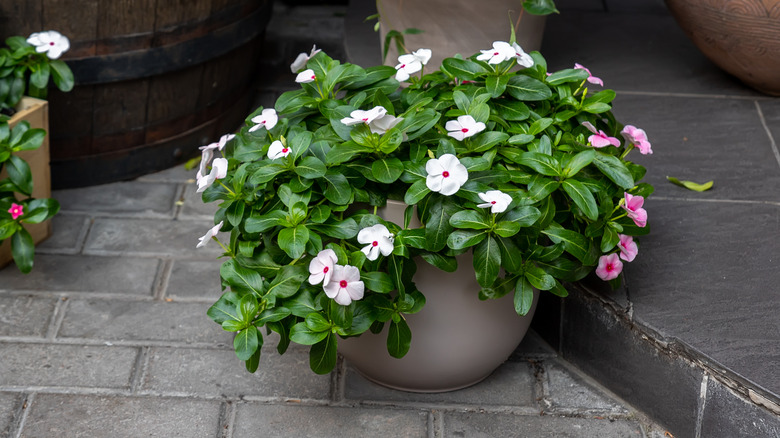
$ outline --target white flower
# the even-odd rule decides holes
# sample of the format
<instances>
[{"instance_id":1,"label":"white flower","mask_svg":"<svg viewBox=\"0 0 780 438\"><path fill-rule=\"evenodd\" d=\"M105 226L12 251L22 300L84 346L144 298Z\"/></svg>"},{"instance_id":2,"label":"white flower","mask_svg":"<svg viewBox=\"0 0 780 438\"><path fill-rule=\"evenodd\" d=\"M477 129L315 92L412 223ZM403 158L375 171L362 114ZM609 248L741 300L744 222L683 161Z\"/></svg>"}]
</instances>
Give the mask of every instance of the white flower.
<instances>
[{"instance_id":1,"label":"white flower","mask_svg":"<svg viewBox=\"0 0 780 438\"><path fill-rule=\"evenodd\" d=\"M276 140L269 145L268 154L268 159L274 160L278 158L285 157L291 152L289 148L283 145L281 141Z\"/></svg>"},{"instance_id":2,"label":"white flower","mask_svg":"<svg viewBox=\"0 0 780 438\"><path fill-rule=\"evenodd\" d=\"M365 254L368 260L376 260L380 252L383 256L387 256L392 253L394 246L393 242L395 238L383 224L377 224L370 227L361 229L357 236L357 242L368 245L360 250Z\"/></svg>"},{"instance_id":3,"label":"white flower","mask_svg":"<svg viewBox=\"0 0 780 438\"><path fill-rule=\"evenodd\" d=\"M326 295L337 303L344 306L348 305L354 300L359 300L363 298L364 292L364 284L360 279L360 272L357 267L348 265L347 266L335 265L333 270L333 274L329 283L323 287Z\"/></svg>"},{"instance_id":4,"label":"white flower","mask_svg":"<svg viewBox=\"0 0 780 438\"><path fill-rule=\"evenodd\" d=\"M468 179L468 173L466 168L458 159L455 155L449 154L444 154L438 159L431 159L426 162L426 170L427 174L426 181L426 186L432 191L441 193L442 195L449 196L457 192L460 188Z\"/></svg>"},{"instance_id":5,"label":"white flower","mask_svg":"<svg viewBox=\"0 0 780 438\"><path fill-rule=\"evenodd\" d=\"M329 284L335 265L338 260L337 256L332 249L326 249L319 252L316 257L311 260L309 267L310 276L308 280L310 284L315 285L322 282L325 285Z\"/></svg>"},{"instance_id":6,"label":"white flower","mask_svg":"<svg viewBox=\"0 0 780 438\"><path fill-rule=\"evenodd\" d=\"M411 54L424 65L428 65L427 64L431 58L432 54L432 53L431 49L429 49L421 48Z\"/></svg>"},{"instance_id":7,"label":"white flower","mask_svg":"<svg viewBox=\"0 0 780 438\"><path fill-rule=\"evenodd\" d=\"M505 42L499 41L494 41L492 49L484 50L480 50L481 54L475 59L484 61L487 60L489 64L497 64L511 59L515 57L517 53L511 45Z\"/></svg>"},{"instance_id":8,"label":"white flower","mask_svg":"<svg viewBox=\"0 0 780 438\"><path fill-rule=\"evenodd\" d=\"M374 119L369 125L370 131L377 134L383 134L394 127L404 119L402 118L397 118L391 115L387 114L382 117Z\"/></svg>"},{"instance_id":9,"label":"white flower","mask_svg":"<svg viewBox=\"0 0 780 438\"><path fill-rule=\"evenodd\" d=\"M408 80L411 74L414 74L422 69L422 62L417 57L412 54L405 54L398 57L398 63L396 66L397 73L395 79L400 82Z\"/></svg>"},{"instance_id":10,"label":"white flower","mask_svg":"<svg viewBox=\"0 0 780 438\"><path fill-rule=\"evenodd\" d=\"M515 52L515 57L518 64L524 67L528 68L533 66L534 62L532 57L524 52L522 48L516 43L512 43L512 47Z\"/></svg>"},{"instance_id":11,"label":"white flower","mask_svg":"<svg viewBox=\"0 0 780 438\"><path fill-rule=\"evenodd\" d=\"M295 82L300 83L307 83L312 82L316 80L316 76L313 70L312 69L308 69L299 73L296 77Z\"/></svg>"},{"instance_id":12,"label":"white flower","mask_svg":"<svg viewBox=\"0 0 780 438\"><path fill-rule=\"evenodd\" d=\"M272 129L276 125L278 121L278 116L274 108L267 108L263 109L262 113L252 118L251 121L257 124L249 129L248 132L253 132L263 127L264 127L268 130Z\"/></svg>"},{"instance_id":13,"label":"white flower","mask_svg":"<svg viewBox=\"0 0 780 438\"><path fill-rule=\"evenodd\" d=\"M207 171L206 169L210 164L214 154L213 150L218 147L218 143L213 143L207 146L201 146L202 154L201 160L198 172L195 179L199 179L207 175Z\"/></svg>"},{"instance_id":14,"label":"white flower","mask_svg":"<svg viewBox=\"0 0 780 438\"><path fill-rule=\"evenodd\" d=\"M499 213L504 212L512 201L511 196L498 190L493 190L483 193L478 193L478 195L485 203L476 205L477 207L484 208L491 208L491 213Z\"/></svg>"},{"instance_id":15,"label":"white flower","mask_svg":"<svg viewBox=\"0 0 780 438\"><path fill-rule=\"evenodd\" d=\"M68 38L62 35L58 31L48 31L31 34L26 41L30 44L36 47L36 52L41 53L46 53L50 59L57 59L66 51L70 48L70 44Z\"/></svg>"},{"instance_id":16,"label":"white flower","mask_svg":"<svg viewBox=\"0 0 780 438\"><path fill-rule=\"evenodd\" d=\"M203 236L199 238L199 242L195 248L199 248L205 246L212 237L215 237L220 230L222 226L224 221L222 221L212 228Z\"/></svg>"},{"instance_id":17,"label":"white flower","mask_svg":"<svg viewBox=\"0 0 780 438\"><path fill-rule=\"evenodd\" d=\"M196 192L200 193L204 191L218 179L225 178L227 174L228 160L224 158L217 158L213 160L211 172L205 176L199 171L196 177L198 188Z\"/></svg>"},{"instance_id":18,"label":"white flower","mask_svg":"<svg viewBox=\"0 0 780 438\"><path fill-rule=\"evenodd\" d=\"M482 131L487 127L483 122L476 122L472 116L466 115L457 117L457 120L450 120L445 124L445 128L448 132L448 135L460 141L467 137L472 136Z\"/></svg>"},{"instance_id":19,"label":"white flower","mask_svg":"<svg viewBox=\"0 0 780 438\"><path fill-rule=\"evenodd\" d=\"M305 67L306 63L316 54L322 50L316 49L316 45L314 45L309 55L303 52L298 55L294 61L290 66L292 73L296 73L300 70Z\"/></svg>"},{"instance_id":20,"label":"white flower","mask_svg":"<svg viewBox=\"0 0 780 438\"><path fill-rule=\"evenodd\" d=\"M382 118L386 115L387 111L383 106L377 106L369 110L366 111L362 110L356 110L351 112L349 117L342 118L340 122L350 127L351 126L362 123L370 124L377 119Z\"/></svg>"}]
</instances>

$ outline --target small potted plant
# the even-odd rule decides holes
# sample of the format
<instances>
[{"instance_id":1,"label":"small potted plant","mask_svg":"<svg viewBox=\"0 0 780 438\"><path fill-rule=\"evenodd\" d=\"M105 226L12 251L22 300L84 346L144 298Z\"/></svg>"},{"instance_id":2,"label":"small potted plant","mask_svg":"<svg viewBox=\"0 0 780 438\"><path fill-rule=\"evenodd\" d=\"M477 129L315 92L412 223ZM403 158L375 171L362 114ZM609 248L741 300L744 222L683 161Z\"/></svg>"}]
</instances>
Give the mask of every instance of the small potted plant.
<instances>
[{"instance_id":1,"label":"small potted plant","mask_svg":"<svg viewBox=\"0 0 780 438\"><path fill-rule=\"evenodd\" d=\"M434 336L436 342L447 342L446 335L469 323L482 304L497 302L517 320L532 312L538 290L566 296L565 282L575 282L592 273L613 284L619 283L623 262L633 261L638 249L633 238L648 231L643 201L654 189L641 181L646 169L626 159L632 149L647 155L653 151L643 130L617 122L610 109L615 92L594 85L602 82L582 66L551 73L539 52L526 53L510 39L465 59L447 57L439 70L424 74L431 50L422 49L399 57L398 67L380 66L366 68L330 59L323 51L301 56L294 68L301 88L281 95L273 108L258 108L240 131L204 148L196 182L205 202L219 202L214 223L198 246L215 239L224 249L221 277L225 292L207 314L225 330L236 333L233 347L252 373L257 367L266 329L279 334L278 352L283 353L291 342L310 346L310 367L319 374L333 370L339 350L365 374L381 382L409 390L414 385L389 381L362 368L354 350L344 350L356 338L378 346L396 359L380 359L404 375L425 375L427 380L451 372L402 365L420 345L434 355L446 354L446 365L469 366L483 351L451 356L462 347L427 345L423 331L411 326L414 319L443 320L450 327ZM424 313L433 306L432 293L443 294L448 304L461 282L474 299L464 310L445 307L444 316ZM460 381L422 390L442 390L467 385L487 375L484 369ZM476 347L490 347L517 329L498 329L496 337L469 342ZM504 361L520 340L503 349L487 373ZM468 329L471 334L489 330L482 325ZM448 284L444 291L430 291L437 283ZM230 234L222 243L216 236L221 230Z\"/></svg>"},{"instance_id":2,"label":"small potted plant","mask_svg":"<svg viewBox=\"0 0 780 438\"><path fill-rule=\"evenodd\" d=\"M68 39L55 31L33 33L28 39L18 36L7 38L5 47L0 48L0 268L13 259L20 270L25 273L29 273L33 265L34 245L48 237L51 231L49 219L59 211L59 204L50 195L49 145L47 135L48 121L47 90L50 81L62 91L72 90L74 81L71 69L58 57L69 48Z\"/></svg>"}]
</instances>

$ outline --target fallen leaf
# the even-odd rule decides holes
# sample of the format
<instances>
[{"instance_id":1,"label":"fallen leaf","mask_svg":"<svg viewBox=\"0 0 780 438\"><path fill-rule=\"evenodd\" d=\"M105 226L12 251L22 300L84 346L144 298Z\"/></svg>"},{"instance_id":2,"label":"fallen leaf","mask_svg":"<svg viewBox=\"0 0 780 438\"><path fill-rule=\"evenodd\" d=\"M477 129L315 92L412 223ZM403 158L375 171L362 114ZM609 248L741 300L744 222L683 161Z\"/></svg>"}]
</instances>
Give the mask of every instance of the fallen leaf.
<instances>
[{"instance_id":1,"label":"fallen leaf","mask_svg":"<svg viewBox=\"0 0 780 438\"><path fill-rule=\"evenodd\" d=\"M710 189L713 187L714 181L711 181L701 184L690 181L682 181L676 178L667 176L667 180L672 183L679 186L686 188L693 191L702 192Z\"/></svg>"}]
</instances>

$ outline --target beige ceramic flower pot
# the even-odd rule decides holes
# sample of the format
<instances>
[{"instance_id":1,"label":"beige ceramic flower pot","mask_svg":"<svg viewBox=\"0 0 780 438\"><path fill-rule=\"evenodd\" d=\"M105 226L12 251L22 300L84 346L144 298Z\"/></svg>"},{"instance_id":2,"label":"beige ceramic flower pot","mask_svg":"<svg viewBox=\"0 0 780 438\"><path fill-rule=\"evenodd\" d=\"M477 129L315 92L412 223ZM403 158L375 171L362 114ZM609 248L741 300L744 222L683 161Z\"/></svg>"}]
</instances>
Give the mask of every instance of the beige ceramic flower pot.
<instances>
[{"instance_id":1,"label":"beige ceramic flower pot","mask_svg":"<svg viewBox=\"0 0 780 438\"><path fill-rule=\"evenodd\" d=\"M478 294L480 287L476 281L470 252L458 257L458 270L448 273L419 260L414 280L418 288L426 296L426 304L420 313L405 316L412 333L411 349L402 359L396 359L389 355L386 348L387 328L377 335L368 332L356 338L339 339L338 348L349 364L368 379L388 387L415 392L440 392L460 389L477 383L487 377L506 360L522 340L529 327L538 299L537 291L529 314L521 318L514 312L512 293L498 300L479 301ZM395 208L394 217L385 217L395 222L403 211L403 206Z\"/></svg>"}]
</instances>

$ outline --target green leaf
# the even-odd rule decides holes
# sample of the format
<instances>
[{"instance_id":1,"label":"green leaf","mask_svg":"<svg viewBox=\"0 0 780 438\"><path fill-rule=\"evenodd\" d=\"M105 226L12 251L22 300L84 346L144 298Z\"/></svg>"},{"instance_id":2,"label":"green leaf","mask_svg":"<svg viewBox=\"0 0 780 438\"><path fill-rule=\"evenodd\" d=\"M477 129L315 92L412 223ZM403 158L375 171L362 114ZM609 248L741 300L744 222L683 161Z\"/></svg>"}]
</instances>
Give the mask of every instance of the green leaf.
<instances>
[{"instance_id":1,"label":"green leaf","mask_svg":"<svg viewBox=\"0 0 780 438\"><path fill-rule=\"evenodd\" d=\"M407 191L404 196L404 202L409 205L415 205L419 202L426 196L430 193L430 189L428 189L425 179L421 179L412 184Z\"/></svg>"},{"instance_id":2,"label":"green leaf","mask_svg":"<svg viewBox=\"0 0 780 438\"><path fill-rule=\"evenodd\" d=\"M325 164L317 158L313 156L307 156L300 161L294 168L294 172L304 178L315 179L324 176L327 170Z\"/></svg>"},{"instance_id":3,"label":"green leaf","mask_svg":"<svg viewBox=\"0 0 780 438\"><path fill-rule=\"evenodd\" d=\"M334 369L337 361L337 336L331 332L327 332L326 338L311 347L310 354L310 368L317 374L328 374Z\"/></svg>"},{"instance_id":4,"label":"green leaf","mask_svg":"<svg viewBox=\"0 0 780 438\"><path fill-rule=\"evenodd\" d=\"M431 265L436 267L441 270L447 272L454 272L457 268L457 260L453 257L446 257L441 254L437 253L424 252L420 255L425 261Z\"/></svg>"},{"instance_id":5,"label":"green leaf","mask_svg":"<svg viewBox=\"0 0 780 438\"><path fill-rule=\"evenodd\" d=\"M294 259L300 258L303 254L305 250L306 243L309 239L309 229L304 225L300 224L292 228L285 228L279 231L278 238L279 247L290 257Z\"/></svg>"},{"instance_id":6,"label":"green leaf","mask_svg":"<svg viewBox=\"0 0 780 438\"><path fill-rule=\"evenodd\" d=\"M619 240L619 236L617 232L610 226L605 226L601 242L600 248L603 253L606 253L610 251L618 244Z\"/></svg>"},{"instance_id":7,"label":"green leaf","mask_svg":"<svg viewBox=\"0 0 780 438\"><path fill-rule=\"evenodd\" d=\"M410 329L405 319L401 317L397 323L394 319L391 323L388 332L387 344L388 352L392 357L401 358L406 355L410 347L412 334Z\"/></svg>"},{"instance_id":8,"label":"green leaf","mask_svg":"<svg viewBox=\"0 0 780 438\"><path fill-rule=\"evenodd\" d=\"M260 313L256 320L254 322L255 325L259 327L267 323L272 322L276 322L281 320L291 315L291 310L287 308L283 307L276 307L267 309Z\"/></svg>"},{"instance_id":9,"label":"green leaf","mask_svg":"<svg viewBox=\"0 0 780 438\"><path fill-rule=\"evenodd\" d=\"M31 86L42 89L47 87L49 79L50 73L50 68L48 63L43 62L32 68L29 80Z\"/></svg>"},{"instance_id":10,"label":"green leaf","mask_svg":"<svg viewBox=\"0 0 780 438\"><path fill-rule=\"evenodd\" d=\"M222 324L225 320L241 321L241 318L235 304L235 300L238 300L238 294L234 292L226 292L207 310L207 315L218 324Z\"/></svg>"},{"instance_id":11,"label":"green leaf","mask_svg":"<svg viewBox=\"0 0 780 438\"><path fill-rule=\"evenodd\" d=\"M598 114L603 113L608 111L612 108L609 104L601 102L591 102L582 106L582 110L586 112L594 114Z\"/></svg>"},{"instance_id":12,"label":"green leaf","mask_svg":"<svg viewBox=\"0 0 780 438\"><path fill-rule=\"evenodd\" d=\"M263 296L263 280L259 273L253 270L244 267L238 264L233 258L223 263L220 269L220 275L223 281L232 287L240 291L249 291L259 296Z\"/></svg>"},{"instance_id":13,"label":"green leaf","mask_svg":"<svg viewBox=\"0 0 780 438\"><path fill-rule=\"evenodd\" d=\"M288 265L282 267L279 273L268 288L268 295L277 297L278 298L285 298L293 296L299 289L304 280L308 277L308 273L305 267L298 265Z\"/></svg>"},{"instance_id":14,"label":"green leaf","mask_svg":"<svg viewBox=\"0 0 780 438\"><path fill-rule=\"evenodd\" d=\"M541 215L540 209L530 206L520 206L505 213L501 220L514 222L523 227L528 227L534 225Z\"/></svg>"},{"instance_id":15,"label":"green leaf","mask_svg":"<svg viewBox=\"0 0 780 438\"><path fill-rule=\"evenodd\" d=\"M522 261L521 252L511 239L505 238L498 238L496 241L499 247L501 257L502 265L507 271L515 273L520 271L522 268Z\"/></svg>"},{"instance_id":16,"label":"green leaf","mask_svg":"<svg viewBox=\"0 0 780 438\"><path fill-rule=\"evenodd\" d=\"M499 99L490 102L498 114L501 118L507 121L517 121L526 120L530 115L530 111L527 105L522 102L506 99Z\"/></svg>"},{"instance_id":17,"label":"green leaf","mask_svg":"<svg viewBox=\"0 0 780 438\"><path fill-rule=\"evenodd\" d=\"M400 159L392 157L394 158L385 158L373 161L371 168L373 176L381 183L388 184L395 182L400 177L404 170L404 166Z\"/></svg>"},{"instance_id":18,"label":"green leaf","mask_svg":"<svg viewBox=\"0 0 780 438\"><path fill-rule=\"evenodd\" d=\"M519 101L540 101L545 100L551 97L552 93L549 87L539 80L523 75L515 75L509 81L506 90L513 97Z\"/></svg>"},{"instance_id":19,"label":"green leaf","mask_svg":"<svg viewBox=\"0 0 780 438\"><path fill-rule=\"evenodd\" d=\"M710 189L713 187L714 181L710 181L703 184L696 183L691 181L682 181L676 178L667 176L667 180L672 183L676 185L680 186L693 191L702 192Z\"/></svg>"},{"instance_id":20,"label":"green leaf","mask_svg":"<svg viewBox=\"0 0 780 438\"><path fill-rule=\"evenodd\" d=\"M309 328L307 326L305 322L300 322L293 326L290 332L290 341L303 345L313 345L319 343L327 337L330 331L313 331Z\"/></svg>"},{"instance_id":21,"label":"green leaf","mask_svg":"<svg viewBox=\"0 0 780 438\"><path fill-rule=\"evenodd\" d=\"M366 287L371 290L378 293L388 293L395 289L393 281L387 273L376 271L361 273L361 279L365 284Z\"/></svg>"},{"instance_id":22,"label":"green leaf","mask_svg":"<svg viewBox=\"0 0 780 438\"><path fill-rule=\"evenodd\" d=\"M306 327L315 332L321 332L330 330L332 326L331 322L326 319L321 313L311 313L306 316L305 321Z\"/></svg>"},{"instance_id":23,"label":"green leaf","mask_svg":"<svg viewBox=\"0 0 780 438\"><path fill-rule=\"evenodd\" d=\"M590 247L589 240L581 234L575 231L565 229L559 226L551 226L541 232L551 237L549 238L555 243L563 242L565 251L572 255L586 265L592 265L594 261L590 253Z\"/></svg>"},{"instance_id":24,"label":"green leaf","mask_svg":"<svg viewBox=\"0 0 780 438\"><path fill-rule=\"evenodd\" d=\"M16 185L23 194L30 196L33 190L33 185L32 174L29 165L23 159L13 154L5 164L5 168L11 181Z\"/></svg>"},{"instance_id":25,"label":"green leaf","mask_svg":"<svg viewBox=\"0 0 780 438\"><path fill-rule=\"evenodd\" d=\"M14 151L34 150L39 148L42 144L44 140L46 133L45 129L30 129L25 131L20 140L13 148Z\"/></svg>"},{"instance_id":26,"label":"green leaf","mask_svg":"<svg viewBox=\"0 0 780 438\"><path fill-rule=\"evenodd\" d=\"M237 357L241 360L249 360L254 355L257 350L259 345L257 328L253 326L250 326L242 330L234 337L234 346Z\"/></svg>"},{"instance_id":27,"label":"green leaf","mask_svg":"<svg viewBox=\"0 0 780 438\"><path fill-rule=\"evenodd\" d=\"M468 141L468 146L471 151L476 152L483 152L492 148L498 144L506 141L509 137L509 135L505 133L496 131L488 131L479 134Z\"/></svg>"},{"instance_id":28,"label":"green leaf","mask_svg":"<svg viewBox=\"0 0 780 438\"><path fill-rule=\"evenodd\" d=\"M49 198L44 199L34 199L29 202L20 222L33 224L42 222L54 216L60 210L60 204L55 199Z\"/></svg>"},{"instance_id":29,"label":"green leaf","mask_svg":"<svg viewBox=\"0 0 780 438\"><path fill-rule=\"evenodd\" d=\"M546 129L555 121L551 118L540 118L532 123L528 130L528 134L532 135L536 135L542 132ZM549 151L545 152L549 155Z\"/></svg>"},{"instance_id":30,"label":"green leaf","mask_svg":"<svg viewBox=\"0 0 780 438\"><path fill-rule=\"evenodd\" d=\"M454 58L445 58L442 62L442 70L461 80L475 80L478 75L487 73L487 70L481 65L473 61Z\"/></svg>"},{"instance_id":31,"label":"green leaf","mask_svg":"<svg viewBox=\"0 0 780 438\"><path fill-rule=\"evenodd\" d=\"M559 182L539 175L534 175L531 181L528 185L528 195L536 201L540 201L544 199L558 188L560 184Z\"/></svg>"},{"instance_id":32,"label":"green leaf","mask_svg":"<svg viewBox=\"0 0 780 438\"><path fill-rule=\"evenodd\" d=\"M241 299L237 306L237 310L241 316L242 321L248 324L252 321L258 312L259 308L256 296L252 294L245 294Z\"/></svg>"},{"instance_id":33,"label":"green leaf","mask_svg":"<svg viewBox=\"0 0 780 438\"><path fill-rule=\"evenodd\" d=\"M282 164L274 163L270 163L262 166L257 169L252 175L249 179L251 184L258 185L268 182L272 180L279 174L285 171L286 169Z\"/></svg>"},{"instance_id":34,"label":"green leaf","mask_svg":"<svg viewBox=\"0 0 780 438\"><path fill-rule=\"evenodd\" d=\"M540 268L530 265L532 266L526 266L524 273L526 279L530 282L532 286L540 290L548 290L552 289L555 285L555 279Z\"/></svg>"},{"instance_id":35,"label":"green leaf","mask_svg":"<svg viewBox=\"0 0 780 438\"><path fill-rule=\"evenodd\" d=\"M483 241L489 234L484 230L455 230L448 236L447 245L450 249L459 250L473 246Z\"/></svg>"},{"instance_id":36,"label":"green leaf","mask_svg":"<svg viewBox=\"0 0 780 438\"><path fill-rule=\"evenodd\" d=\"M545 79L548 85L555 86L565 83L572 82L579 83L587 79L590 75L585 69L575 69L566 69L553 73Z\"/></svg>"},{"instance_id":37,"label":"green leaf","mask_svg":"<svg viewBox=\"0 0 780 438\"><path fill-rule=\"evenodd\" d=\"M600 171L617 185L625 190L631 189L634 185L634 180L629 170L619 158L597 151L593 162Z\"/></svg>"},{"instance_id":38,"label":"green leaf","mask_svg":"<svg viewBox=\"0 0 780 438\"><path fill-rule=\"evenodd\" d=\"M499 236L504 237L510 237L518 233L522 227L519 223L507 221L501 221L496 223L495 227L493 228L493 232Z\"/></svg>"},{"instance_id":39,"label":"green leaf","mask_svg":"<svg viewBox=\"0 0 780 438\"><path fill-rule=\"evenodd\" d=\"M523 0L523 8L529 13L535 15L548 15L552 13L560 13L555 7L554 0Z\"/></svg>"},{"instance_id":40,"label":"green leaf","mask_svg":"<svg viewBox=\"0 0 780 438\"><path fill-rule=\"evenodd\" d=\"M560 176L559 163L553 156L535 152L524 152L517 160L518 164L522 164L531 168L543 175L556 177Z\"/></svg>"},{"instance_id":41,"label":"green leaf","mask_svg":"<svg viewBox=\"0 0 780 438\"><path fill-rule=\"evenodd\" d=\"M463 210L457 212L450 217L449 224L456 228L474 229L476 230L487 229L491 227L489 220L482 211L468 210Z\"/></svg>"},{"instance_id":42,"label":"green leaf","mask_svg":"<svg viewBox=\"0 0 780 438\"><path fill-rule=\"evenodd\" d=\"M508 83L511 76L507 75L495 76L491 75L486 77L486 88L487 90L493 98L497 98L503 94L506 89Z\"/></svg>"},{"instance_id":43,"label":"green leaf","mask_svg":"<svg viewBox=\"0 0 780 438\"><path fill-rule=\"evenodd\" d=\"M463 92L459 90L454 90L452 97L455 103L457 108L465 113L468 113L468 109L470 104L470 99Z\"/></svg>"},{"instance_id":44,"label":"green leaf","mask_svg":"<svg viewBox=\"0 0 780 438\"><path fill-rule=\"evenodd\" d=\"M566 179L561 184L564 190L585 215L585 216L594 221L598 219L598 207L595 198L585 185L578 181L573 179Z\"/></svg>"},{"instance_id":45,"label":"green leaf","mask_svg":"<svg viewBox=\"0 0 780 438\"><path fill-rule=\"evenodd\" d=\"M359 231L357 222L353 218L348 218L339 222L323 224L312 224L308 226L313 230L322 233L330 237L338 239L350 239L355 237Z\"/></svg>"},{"instance_id":46,"label":"green leaf","mask_svg":"<svg viewBox=\"0 0 780 438\"><path fill-rule=\"evenodd\" d=\"M476 278L480 286L485 287L490 287L495 281L498 275L501 264L501 256L499 247L496 241L493 237L489 236L474 247L473 253L474 257L473 262L473 266L475 270Z\"/></svg>"},{"instance_id":47,"label":"green leaf","mask_svg":"<svg viewBox=\"0 0 780 438\"><path fill-rule=\"evenodd\" d=\"M322 178L328 183L323 193L326 198L331 202L338 205L344 205L348 204L352 196L352 189L346 177L332 169L329 169L327 173Z\"/></svg>"},{"instance_id":48,"label":"green leaf","mask_svg":"<svg viewBox=\"0 0 780 438\"><path fill-rule=\"evenodd\" d=\"M429 208L429 214L425 225L426 249L430 251L435 252L442 250L447 244L447 240L453 228L449 223L453 208L445 204L444 201L440 200L432 203Z\"/></svg>"},{"instance_id":49,"label":"green leaf","mask_svg":"<svg viewBox=\"0 0 780 438\"><path fill-rule=\"evenodd\" d=\"M244 228L249 233L259 233L267 231L277 226L282 224L282 220L286 218L286 213L280 210L273 210L267 214L259 216L251 216L244 221Z\"/></svg>"},{"instance_id":50,"label":"green leaf","mask_svg":"<svg viewBox=\"0 0 780 438\"><path fill-rule=\"evenodd\" d=\"M63 92L70 92L74 86L74 77L72 72L66 63L61 60L51 60L49 63L51 70L51 76L56 87Z\"/></svg>"},{"instance_id":51,"label":"green leaf","mask_svg":"<svg viewBox=\"0 0 780 438\"><path fill-rule=\"evenodd\" d=\"M248 372L252 373L256 372L259 366L259 362L261 354L262 346L262 338L258 335L258 339L259 343L258 347L254 354L245 362L245 366Z\"/></svg>"},{"instance_id":52,"label":"green leaf","mask_svg":"<svg viewBox=\"0 0 780 438\"><path fill-rule=\"evenodd\" d=\"M583 168L593 162L595 158L595 151L592 149L588 149L578 153L570 158L565 164L563 168L563 178L569 178L575 175Z\"/></svg>"},{"instance_id":53,"label":"green leaf","mask_svg":"<svg viewBox=\"0 0 780 438\"><path fill-rule=\"evenodd\" d=\"M527 315L533 304L534 292L532 286L525 277L520 277L517 281L514 294L514 307L517 314L521 316Z\"/></svg>"}]
</instances>

